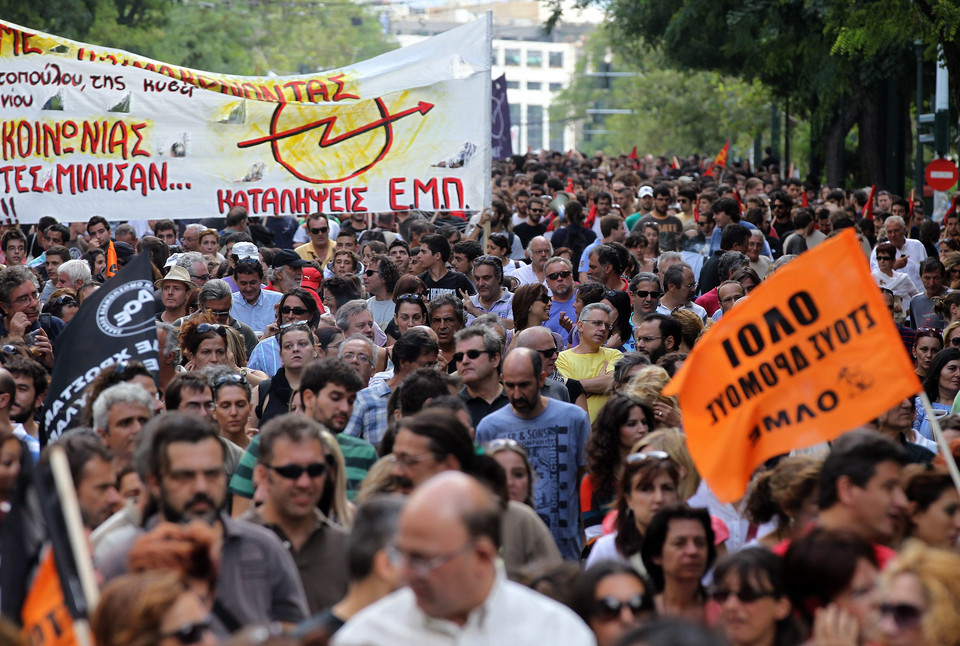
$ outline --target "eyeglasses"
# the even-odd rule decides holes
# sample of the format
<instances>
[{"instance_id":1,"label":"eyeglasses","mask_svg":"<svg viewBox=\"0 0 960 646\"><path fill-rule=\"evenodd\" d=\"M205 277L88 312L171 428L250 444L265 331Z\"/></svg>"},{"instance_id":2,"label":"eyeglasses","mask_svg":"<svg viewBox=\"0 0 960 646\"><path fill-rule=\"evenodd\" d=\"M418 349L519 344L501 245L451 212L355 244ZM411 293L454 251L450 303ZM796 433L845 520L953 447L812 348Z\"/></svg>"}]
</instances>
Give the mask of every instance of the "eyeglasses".
<instances>
[{"instance_id":1,"label":"eyeglasses","mask_svg":"<svg viewBox=\"0 0 960 646\"><path fill-rule=\"evenodd\" d=\"M348 362L354 360L356 360L361 363L372 364L372 359L365 354L349 353L343 353L340 358Z\"/></svg>"},{"instance_id":2,"label":"eyeglasses","mask_svg":"<svg viewBox=\"0 0 960 646\"><path fill-rule=\"evenodd\" d=\"M202 275L192 275L191 278L196 281L196 280L203 281L207 281L211 278L209 273L206 274Z\"/></svg>"},{"instance_id":3,"label":"eyeglasses","mask_svg":"<svg viewBox=\"0 0 960 646\"><path fill-rule=\"evenodd\" d=\"M182 405L188 410L197 411L203 409L209 412L215 411L216 407L216 403L212 401L208 401L204 402L187 402Z\"/></svg>"},{"instance_id":4,"label":"eyeglasses","mask_svg":"<svg viewBox=\"0 0 960 646\"><path fill-rule=\"evenodd\" d=\"M551 302L551 298L547 295L545 294L536 300L545 304L550 304Z\"/></svg>"},{"instance_id":5,"label":"eyeglasses","mask_svg":"<svg viewBox=\"0 0 960 646\"><path fill-rule=\"evenodd\" d=\"M399 454L389 454L388 459L391 464L400 464L407 468L412 467L428 458L433 456L433 454L429 453L417 455Z\"/></svg>"},{"instance_id":6,"label":"eyeglasses","mask_svg":"<svg viewBox=\"0 0 960 646\"><path fill-rule=\"evenodd\" d=\"M617 297L620 292L613 290L609 290L605 292L604 291L603 297L604 299L611 300L617 298Z\"/></svg>"},{"instance_id":7,"label":"eyeglasses","mask_svg":"<svg viewBox=\"0 0 960 646\"><path fill-rule=\"evenodd\" d=\"M281 314L286 315L293 314L297 316L302 316L308 313L310 311L306 308L295 306L284 306L280 308Z\"/></svg>"},{"instance_id":8,"label":"eyeglasses","mask_svg":"<svg viewBox=\"0 0 960 646\"><path fill-rule=\"evenodd\" d=\"M216 310L208 308L205 308L204 311L209 314L219 317L225 317L229 315L230 311L229 309L225 310Z\"/></svg>"},{"instance_id":9,"label":"eyeglasses","mask_svg":"<svg viewBox=\"0 0 960 646\"><path fill-rule=\"evenodd\" d=\"M32 292L21 296L9 302L22 306L26 306L38 299L38 293L35 289Z\"/></svg>"},{"instance_id":10,"label":"eyeglasses","mask_svg":"<svg viewBox=\"0 0 960 646\"><path fill-rule=\"evenodd\" d=\"M226 336L226 331L225 327L219 324L212 324L204 322L197 325L196 330L198 333L203 334L213 331L225 338Z\"/></svg>"},{"instance_id":11,"label":"eyeglasses","mask_svg":"<svg viewBox=\"0 0 960 646\"><path fill-rule=\"evenodd\" d=\"M647 344L652 343L663 338L662 336L638 336L634 338L636 343L642 343Z\"/></svg>"},{"instance_id":12,"label":"eyeglasses","mask_svg":"<svg viewBox=\"0 0 960 646\"><path fill-rule=\"evenodd\" d=\"M225 385L237 385L246 384L245 378L239 374L234 373L223 375L216 379L213 384L213 389L215 390Z\"/></svg>"},{"instance_id":13,"label":"eyeglasses","mask_svg":"<svg viewBox=\"0 0 960 646\"><path fill-rule=\"evenodd\" d=\"M363 274L367 277L371 277L379 272L375 269L366 269Z\"/></svg>"},{"instance_id":14,"label":"eyeglasses","mask_svg":"<svg viewBox=\"0 0 960 646\"><path fill-rule=\"evenodd\" d=\"M582 322L589 323L597 327L604 327L609 333L613 329L612 325L603 321L597 320L587 319Z\"/></svg>"},{"instance_id":15,"label":"eyeglasses","mask_svg":"<svg viewBox=\"0 0 960 646\"><path fill-rule=\"evenodd\" d=\"M564 279L570 277L572 274L572 272L567 270L551 273L546 275L546 278L550 280L557 280L562 278Z\"/></svg>"},{"instance_id":16,"label":"eyeglasses","mask_svg":"<svg viewBox=\"0 0 960 646\"><path fill-rule=\"evenodd\" d=\"M315 235L319 235L319 234L328 232L329 231L329 227L317 227L315 228L311 227L310 232Z\"/></svg>"},{"instance_id":17,"label":"eyeglasses","mask_svg":"<svg viewBox=\"0 0 960 646\"><path fill-rule=\"evenodd\" d=\"M311 479L318 478L324 475L328 469L325 463L316 462L306 465L291 464L279 466L264 465L269 469L285 479L294 480L298 480L305 471Z\"/></svg>"},{"instance_id":18,"label":"eyeglasses","mask_svg":"<svg viewBox=\"0 0 960 646\"><path fill-rule=\"evenodd\" d=\"M593 618L606 622L617 619L620 615L624 607L627 607L635 617L639 616L644 610L644 595L638 594L626 600L622 601L614 597L605 597L596 601L593 608L592 614Z\"/></svg>"},{"instance_id":19,"label":"eyeglasses","mask_svg":"<svg viewBox=\"0 0 960 646\"><path fill-rule=\"evenodd\" d=\"M546 359L550 359L558 355L559 351L556 347L543 350L535 350ZM957 338L960 339L960 337Z\"/></svg>"},{"instance_id":20,"label":"eyeglasses","mask_svg":"<svg viewBox=\"0 0 960 646\"><path fill-rule=\"evenodd\" d=\"M634 292L637 297L641 299L652 298L659 298L661 294L660 290L654 291L649 291L639 290Z\"/></svg>"},{"instance_id":21,"label":"eyeglasses","mask_svg":"<svg viewBox=\"0 0 960 646\"><path fill-rule=\"evenodd\" d=\"M877 255L876 259L878 260L876 261L890 261L894 260L894 256L884 255Z\"/></svg>"},{"instance_id":22,"label":"eyeglasses","mask_svg":"<svg viewBox=\"0 0 960 646\"><path fill-rule=\"evenodd\" d=\"M786 205L782 203L773 203L772 208L771 206L772 210L786 209Z\"/></svg>"},{"instance_id":23,"label":"eyeglasses","mask_svg":"<svg viewBox=\"0 0 960 646\"><path fill-rule=\"evenodd\" d=\"M205 634L211 630L211 620L208 618L202 621L185 625L172 632L166 633L162 633L158 636L162 639L172 638L177 640L180 644L187 645L200 643L203 639Z\"/></svg>"},{"instance_id":24,"label":"eyeglasses","mask_svg":"<svg viewBox=\"0 0 960 646\"><path fill-rule=\"evenodd\" d=\"M465 352L458 352L453 354L453 361L458 364L463 360L464 356L472 360L475 360L483 354L493 355L495 353L485 350L472 349Z\"/></svg>"},{"instance_id":25,"label":"eyeglasses","mask_svg":"<svg viewBox=\"0 0 960 646\"><path fill-rule=\"evenodd\" d=\"M960 335L953 337L948 341L948 345L955 347L960 347Z\"/></svg>"},{"instance_id":26,"label":"eyeglasses","mask_svg":"<svg viewBox=\"0 0 960 646\"><path fill-rule=\"evenodd\" d=\"M923 612L920 608L911 604L902 603L898 604L880 603L879 610L882 617L890 616L898 628L911 628L917 626L922 618Z\"/></svg>"},{"instance_id":27,"label":"eyeglasses","mask_svg":"<svg viewBox=\"0 0 960 646\"><path fill-rule=\"evenodd\" d=\"M644 462L648 460L670 460L670 455L663 451L655 450L653 451L630 453L625 459L625 464L636 464Z\"/></svg>"},{"instance_id":28,"label":"eyeglasses","mask_svg":"<svg viewBox=\"0 0 960 646\"><path fill-rule=\"evenodd\" d=\"M57 298L53 303L54 305L64 307L77 306L76 300L72 297L68 295L64 295Z\"/></svg>"},{"instance_id":29,"label":"eyeglasses","mask_svg":"<svg viewBox=\"0 0 960 646\"><path fill-rule=\"evenodd\" d=\"M747 604L756 602L763 598L772 597L778 597L779 595L772 591L760 591L749 588L743 588L735 592L724 588L719 588L712 591L711 596L717 603L723 604L732 596L736 597L739 602Z\"/></svg>"},{"instance_id":30,"label":"eyeglasses","mask_svg":"<svg viewBox=\"0 0 960 646\"><path fill-rule=\"evenodd\" d=\"M471 540L458 549L447 553L432 557L409 554L394 545L387 545L386 550L389 559L397 568L405 564L417 577L424 578L437 569L473 547L475 542Z\"/></svg>"},{"instance_id":31,"label":"eyeglasses","mask_svg":"<svg viewBox=\"0 0 960 646\"><path fill-rule=\"evenodd\" d=\"M687 288L691 290L696 289L697 285L697 282L691 282L693 283L688 283L684 286Z\"/></svg>"}]
</instances>

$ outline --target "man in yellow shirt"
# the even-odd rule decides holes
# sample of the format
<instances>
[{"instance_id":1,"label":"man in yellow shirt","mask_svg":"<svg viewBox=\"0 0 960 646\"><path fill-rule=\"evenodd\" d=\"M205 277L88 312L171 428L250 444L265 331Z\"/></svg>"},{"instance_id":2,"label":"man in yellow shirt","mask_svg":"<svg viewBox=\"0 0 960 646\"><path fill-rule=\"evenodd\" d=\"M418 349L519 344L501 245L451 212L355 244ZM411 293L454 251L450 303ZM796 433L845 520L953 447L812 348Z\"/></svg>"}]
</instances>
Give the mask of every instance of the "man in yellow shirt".
<instances>
[{"instance_id":1,"label":"man in yellow shirt","mask_svg":"<svg viewBox=\"0 0 960 646\"><path fill-rule=\"evenodd\" d=\"M579 380L587 393L588 412L592 421L607 400L612 383L612 374L616 363L623 355L619 350L603 347L612 329L611 325L613 310L608 306L599 302L583 307L577 324L580 340L578 345L560 353L555 366L564 377Z\"/></svg>"},{"instance_id":2,"label":"man in yellow shirt","mask_svg":"<svg viewBox=\"0 0 960 646\"><path fill-rule=\"evenodd\" d=\"M321 213L313 213L306 217L306 224L307 232L311 241L294 249L303 260L316 260L320 262L321 266L325 266L332 257L336 244L329 236L330 227L327 217Z\"/></svg>"}]
</instances>

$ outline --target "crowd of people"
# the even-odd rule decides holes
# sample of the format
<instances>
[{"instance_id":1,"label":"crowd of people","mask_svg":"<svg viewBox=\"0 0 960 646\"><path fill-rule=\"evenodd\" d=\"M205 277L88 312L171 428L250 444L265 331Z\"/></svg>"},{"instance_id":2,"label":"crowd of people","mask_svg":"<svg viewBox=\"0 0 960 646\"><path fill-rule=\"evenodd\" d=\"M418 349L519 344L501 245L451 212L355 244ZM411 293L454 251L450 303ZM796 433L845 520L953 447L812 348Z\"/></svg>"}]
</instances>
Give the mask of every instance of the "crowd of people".
<instances>
[{"instance_id":1,"label":"crowd of people","mask_svg":"<svg viewBox=\"0 0 960 646\"><path fill-rule=\"evenodd\" d=\"M141 251L149 251L154 274L159 371L132 360L106 366L86 389L80 420L54 443L65 451L102 591L90 619L97 646L204 644L600 644L730 644L738 646L960 645L960 499L936 442L935 424L960 455L960 215L954 205L937 223L921 207L891 193L814 187L768 169L718 168L705 175L696 160L544 154L495 163L490 207L474 213L393 213L254 217L238 206L221 219L112 222L98 216L76 224L43 217L36 226L5 225L0 242L0 532L33 548L22 610L4 594L0 607L34 643L47 629L27 610L48 597L41 573L52 566L44 534L16 535L10 530L26 475L49 460L40 420L51 372L69 348L55 342L90 295ZM909 398L829 444L803 447L760 466L741 500L723 504L700 476L685 443L683 409L662 390L710 328L784 265L845 228L854 228L938 419L929 420L919 399ZM11 643L27 643L8 625L0 627ZM820 285L841 299L844 285Z\"/></svg>"}]
</instances>

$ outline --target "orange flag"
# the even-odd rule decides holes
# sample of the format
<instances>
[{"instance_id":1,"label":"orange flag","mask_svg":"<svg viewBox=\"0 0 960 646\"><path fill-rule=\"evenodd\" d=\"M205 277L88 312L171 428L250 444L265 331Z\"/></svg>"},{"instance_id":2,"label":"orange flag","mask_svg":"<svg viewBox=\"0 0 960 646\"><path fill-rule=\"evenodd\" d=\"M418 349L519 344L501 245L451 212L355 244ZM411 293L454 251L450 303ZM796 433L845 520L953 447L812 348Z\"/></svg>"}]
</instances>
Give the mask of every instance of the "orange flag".
<instances>
[{"instance_id":1,"label":"orange flag","mask_svg":"<svg viewBox=\"0 0 960 646\"><path fill-rule=\"evenodd\" d=\"M53 550L48 550L41 562L32 586L21 610L23 625L23 635L28 638L35 644L46 646L76 646L77 642L73 628L73 620L65 603L60 581L54 561Z\"/></svg>"},{"instance_id":2,"label":"orange flag","mask_svg":"<svg viewBox=\"0 0 960 646\"><path fill-rule=\"evenodd\" d=\"M713 167L719 166L725 169L730 143L729 138L720 152L712 162L709 169L703 175L713 177Z\"/></svg>"},{"instance_id":3,"label":"orange flag","mask_svg":"<svg viewBox=\"0 0 960 646\"><path fill-rule=\"evenodd\" d=\"M698 470L721 501L730 502L742 498L754 469L772 457L829 440L878 416L904 398L920 391L921 386L852 228L824 242L783 267L723 316L694 348L673 380L664 388L664 395L679 395L690 453ZM845 286L842 292L822 287L830 284Z\"/></svg>"}]
</instances>

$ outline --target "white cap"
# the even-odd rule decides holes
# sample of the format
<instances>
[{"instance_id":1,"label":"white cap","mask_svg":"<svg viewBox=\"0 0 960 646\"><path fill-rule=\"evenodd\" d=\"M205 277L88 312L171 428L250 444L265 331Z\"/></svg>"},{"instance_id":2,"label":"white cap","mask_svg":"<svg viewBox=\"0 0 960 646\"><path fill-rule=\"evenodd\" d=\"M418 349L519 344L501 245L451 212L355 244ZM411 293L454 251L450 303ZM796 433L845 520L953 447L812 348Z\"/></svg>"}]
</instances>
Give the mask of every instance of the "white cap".
<instances>
[{"instance_id":1,"label":"white cap","mask_svg":"<svg viewBox=\"0 0 960 646\"><path fill-rule=\"evenodd\" d=\"M649 186L641 186L638 192L638 198L649 197L653 197L653 188Z\"/></svg>"},{"instance_id":2,"label":"white cap","mask_svg":"<svg viewBox=\"0 0 960 646\"><path fill-rule=\"evenodd\" d=\"M259 253L257 248L253 243L247 242L238 242L233 245L231 254L238 256L239 260L252 259L259 260Z\"/></svg>"}]
</instances>

